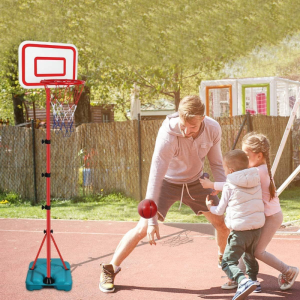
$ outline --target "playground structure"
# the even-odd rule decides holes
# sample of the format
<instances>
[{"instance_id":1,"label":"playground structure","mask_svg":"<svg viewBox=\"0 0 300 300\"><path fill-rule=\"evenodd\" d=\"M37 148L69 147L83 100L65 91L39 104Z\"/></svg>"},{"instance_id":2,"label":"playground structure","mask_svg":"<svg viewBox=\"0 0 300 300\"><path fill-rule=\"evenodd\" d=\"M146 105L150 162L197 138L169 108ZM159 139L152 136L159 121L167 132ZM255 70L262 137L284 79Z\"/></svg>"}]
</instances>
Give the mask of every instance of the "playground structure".
<instances>
[{"instance_id":1,"label":"playground structure","mask_svg":"<svg viewBox=\"0 0 300 300\"><path fill-rule=\"evenodd\" d=\"M72 286L72 278L69 263L63 260L62 256L54 239L53 232L51 228L51 187L50 183L51 173L51 136L50 115L52 106L53 118L53 128L62 133L66 137L70 136L74 131L74 114L84 86L85 81L77 80L77 71L78 51L74 45L67 44L49 43L29 41L25 41L19 45L19 81L21 86L27 89L44 87L46 91L46 138L41 142L46 145L46 172L41 174L46 180L46 204L41 207L46 210L46 230L44 230L44 237L34 261L29 264L29 268L26 280L26 287L29 291L42 289L44 287L54 287L59 290L71 291ZM47 259L42 259L38 257L45 241L47 245ZM60 258L51 258L51 239Z\"/></svg>"},{"instance_id":2,"label":"playground structure","mask_svg":"<svg viewBox=\"0 0 300 300\"><path fill-rule=\"evenodd\" d=\"M229 117L237 115L242 115L248 113L252 115L259 114L271 116L288 116L289 120L272 166L272 175L274 177L278 164L286 143L289 134L294 123L295 119L300 119L300 82L277 77L263 77L259 78L229 79L202 81L199 89L201 98L205 103L206 115L212 117ZM300 172L300 165L298 165L293 172L277 190L278 197L283 191Z\"/></svg>"},{"instance_id":3,"label":"playground structure","mask_svg":"<svg viewBox=\"0 0 300 300\"><path fill-rule=\"evenodd\" d=\"M300 107L300 88L296 96L296 100L295 102L287 125L283 136L279 147L271 169L272 176L274 177L281 156L283 151L290 132ZM277 190L277 195L279 196L284 190L294 179L300 172L300 165L298 165L294 171L292 173L286 180Z\"/></svg>"},{"instance_id":4,"label":"playground structure","mask_svg":"<svg viewBox=\"0 0 300 300\"><path fill-rule=\"evenodd\" d=\"M246 114L248 112L252 115L259 114L271 116L290 116L296 100L297 91L300 86L300 82L277 77L262 77L258 78L228 79L202 81L199 90L201 99L205 102L206 110L206 115L214 118L217 117L227 117ZM300 119L300 110L298 109L295 116Z\"/></svg>"}]
</instances>

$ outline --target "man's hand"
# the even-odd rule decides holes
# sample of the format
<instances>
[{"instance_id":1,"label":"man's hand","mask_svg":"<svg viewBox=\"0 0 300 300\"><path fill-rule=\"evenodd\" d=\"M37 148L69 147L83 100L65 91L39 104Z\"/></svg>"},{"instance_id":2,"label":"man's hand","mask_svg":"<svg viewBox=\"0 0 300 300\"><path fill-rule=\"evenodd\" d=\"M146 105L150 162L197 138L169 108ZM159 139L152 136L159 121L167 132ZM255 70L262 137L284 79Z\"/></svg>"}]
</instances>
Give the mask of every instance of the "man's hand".
<instances>
[{"instance_id":1,"label":"man's hand","mask_svg":"<svg viewBox=\"0 0 300 300\"><path fill-rule=\"evenodd\" d=\"M202 180L202 178L199 178L199 180L201 184L203 187L203 188L207 189L208 188L214 189L214 183L207 178L205 176Z\"/></svg>"},{"instance_id":2,"label":"man's hand","mask_svg":"<svg viewBox=\"0 0 300 300\"><path fill-rule=\"evenodd\" d=\"M159 238L160 240L159 227L158 225L149 225L147 230L147 234L150 245L156 245L155 239L154 238L155 233L158 240Z\"/></svg>"},{"instance_id":3,"label":"man's hand","mask_svg":"<svg viewBox=\"0 0 300 300\"><path fill-rule=\"evenodd\" d=\"M206 205L209 211L210 211L210 208L213 204L213 200L210 200L209 198L209 194L206 198Z\"/></svg>"}]
</instances>

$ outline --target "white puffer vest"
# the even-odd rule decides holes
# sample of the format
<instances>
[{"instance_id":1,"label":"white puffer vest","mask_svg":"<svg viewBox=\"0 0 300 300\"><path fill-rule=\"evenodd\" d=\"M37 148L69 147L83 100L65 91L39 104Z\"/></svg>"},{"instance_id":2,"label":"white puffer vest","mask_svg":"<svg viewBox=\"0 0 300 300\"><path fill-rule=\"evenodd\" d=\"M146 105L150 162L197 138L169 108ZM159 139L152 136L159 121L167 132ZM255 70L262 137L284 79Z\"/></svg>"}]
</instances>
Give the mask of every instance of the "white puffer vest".
<instances>
[{"instance_id":1,"label":"white puffer vest","mask_svg":"<svg viewBox=\"0 0 300 300\"><path fill-rule=\"evenodd\" d=\"M251 230L261 228L265 224L264 204L262 198L262 191L260 181L259 172L257 168L249 168L229 174L225 184L229 190L233 190L232 196L230 197L226 211L225 223L228 228L233 230L240 231Z\"/></svg>"}]
</instances>

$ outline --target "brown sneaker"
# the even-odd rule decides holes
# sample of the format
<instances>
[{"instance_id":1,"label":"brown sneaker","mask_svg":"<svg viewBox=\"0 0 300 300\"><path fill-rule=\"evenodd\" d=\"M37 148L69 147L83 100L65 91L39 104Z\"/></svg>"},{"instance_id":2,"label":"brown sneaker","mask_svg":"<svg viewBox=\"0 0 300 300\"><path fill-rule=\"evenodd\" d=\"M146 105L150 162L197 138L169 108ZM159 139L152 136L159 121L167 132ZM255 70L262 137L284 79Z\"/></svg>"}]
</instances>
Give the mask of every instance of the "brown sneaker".
<instances>
[{"instance_id":1,"label":"brown sneaker","mask_svg":"<svg viewBox=\"0 0 300 300\"><path fill-rule=\"evenodd\" d=\"M109 264L101 264L102 269L101 270L99 288L100 290L105 293L109 293L114 292L115 288L114 287L114 279L117 273L118 273L121 271L121 267L115 274L114 271L113 265Z\"/></svg>"},{"instance_id":2,"label":"brown sneaker","mask_svg":"<svg viewBox=\"0 0 300 300\"><path fill-rule=\"evenodd\" d=\"M284 274L280 274L278 277L278 283L281 290L286 290L292 287L299 273L299 269L296 267L289 267L288 271Z\"/></svg>"}]
</instances>

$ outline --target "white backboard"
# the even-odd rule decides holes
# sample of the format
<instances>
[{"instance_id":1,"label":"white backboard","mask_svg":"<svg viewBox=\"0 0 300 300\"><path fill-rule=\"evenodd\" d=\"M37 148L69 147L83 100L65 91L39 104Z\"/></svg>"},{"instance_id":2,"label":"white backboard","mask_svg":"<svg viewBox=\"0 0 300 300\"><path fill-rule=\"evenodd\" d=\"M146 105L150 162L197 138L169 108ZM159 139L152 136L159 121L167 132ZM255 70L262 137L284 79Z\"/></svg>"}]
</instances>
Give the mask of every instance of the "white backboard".
<instances>
[{"instance_id":1,"label":"white backboard","mask_svg":"<svg viewBox=\"0 0 300 300\"><path fill-rule=\"evenodd\" d=\"M78 52L76 47L72 44L52 43L32 41L23 41L19 47L19 81L21 86L26 89L39 88L45 87L40 82L44 79L70 79L74 80L77 79L77 74Z\"/></svg>"}]
</instances>

